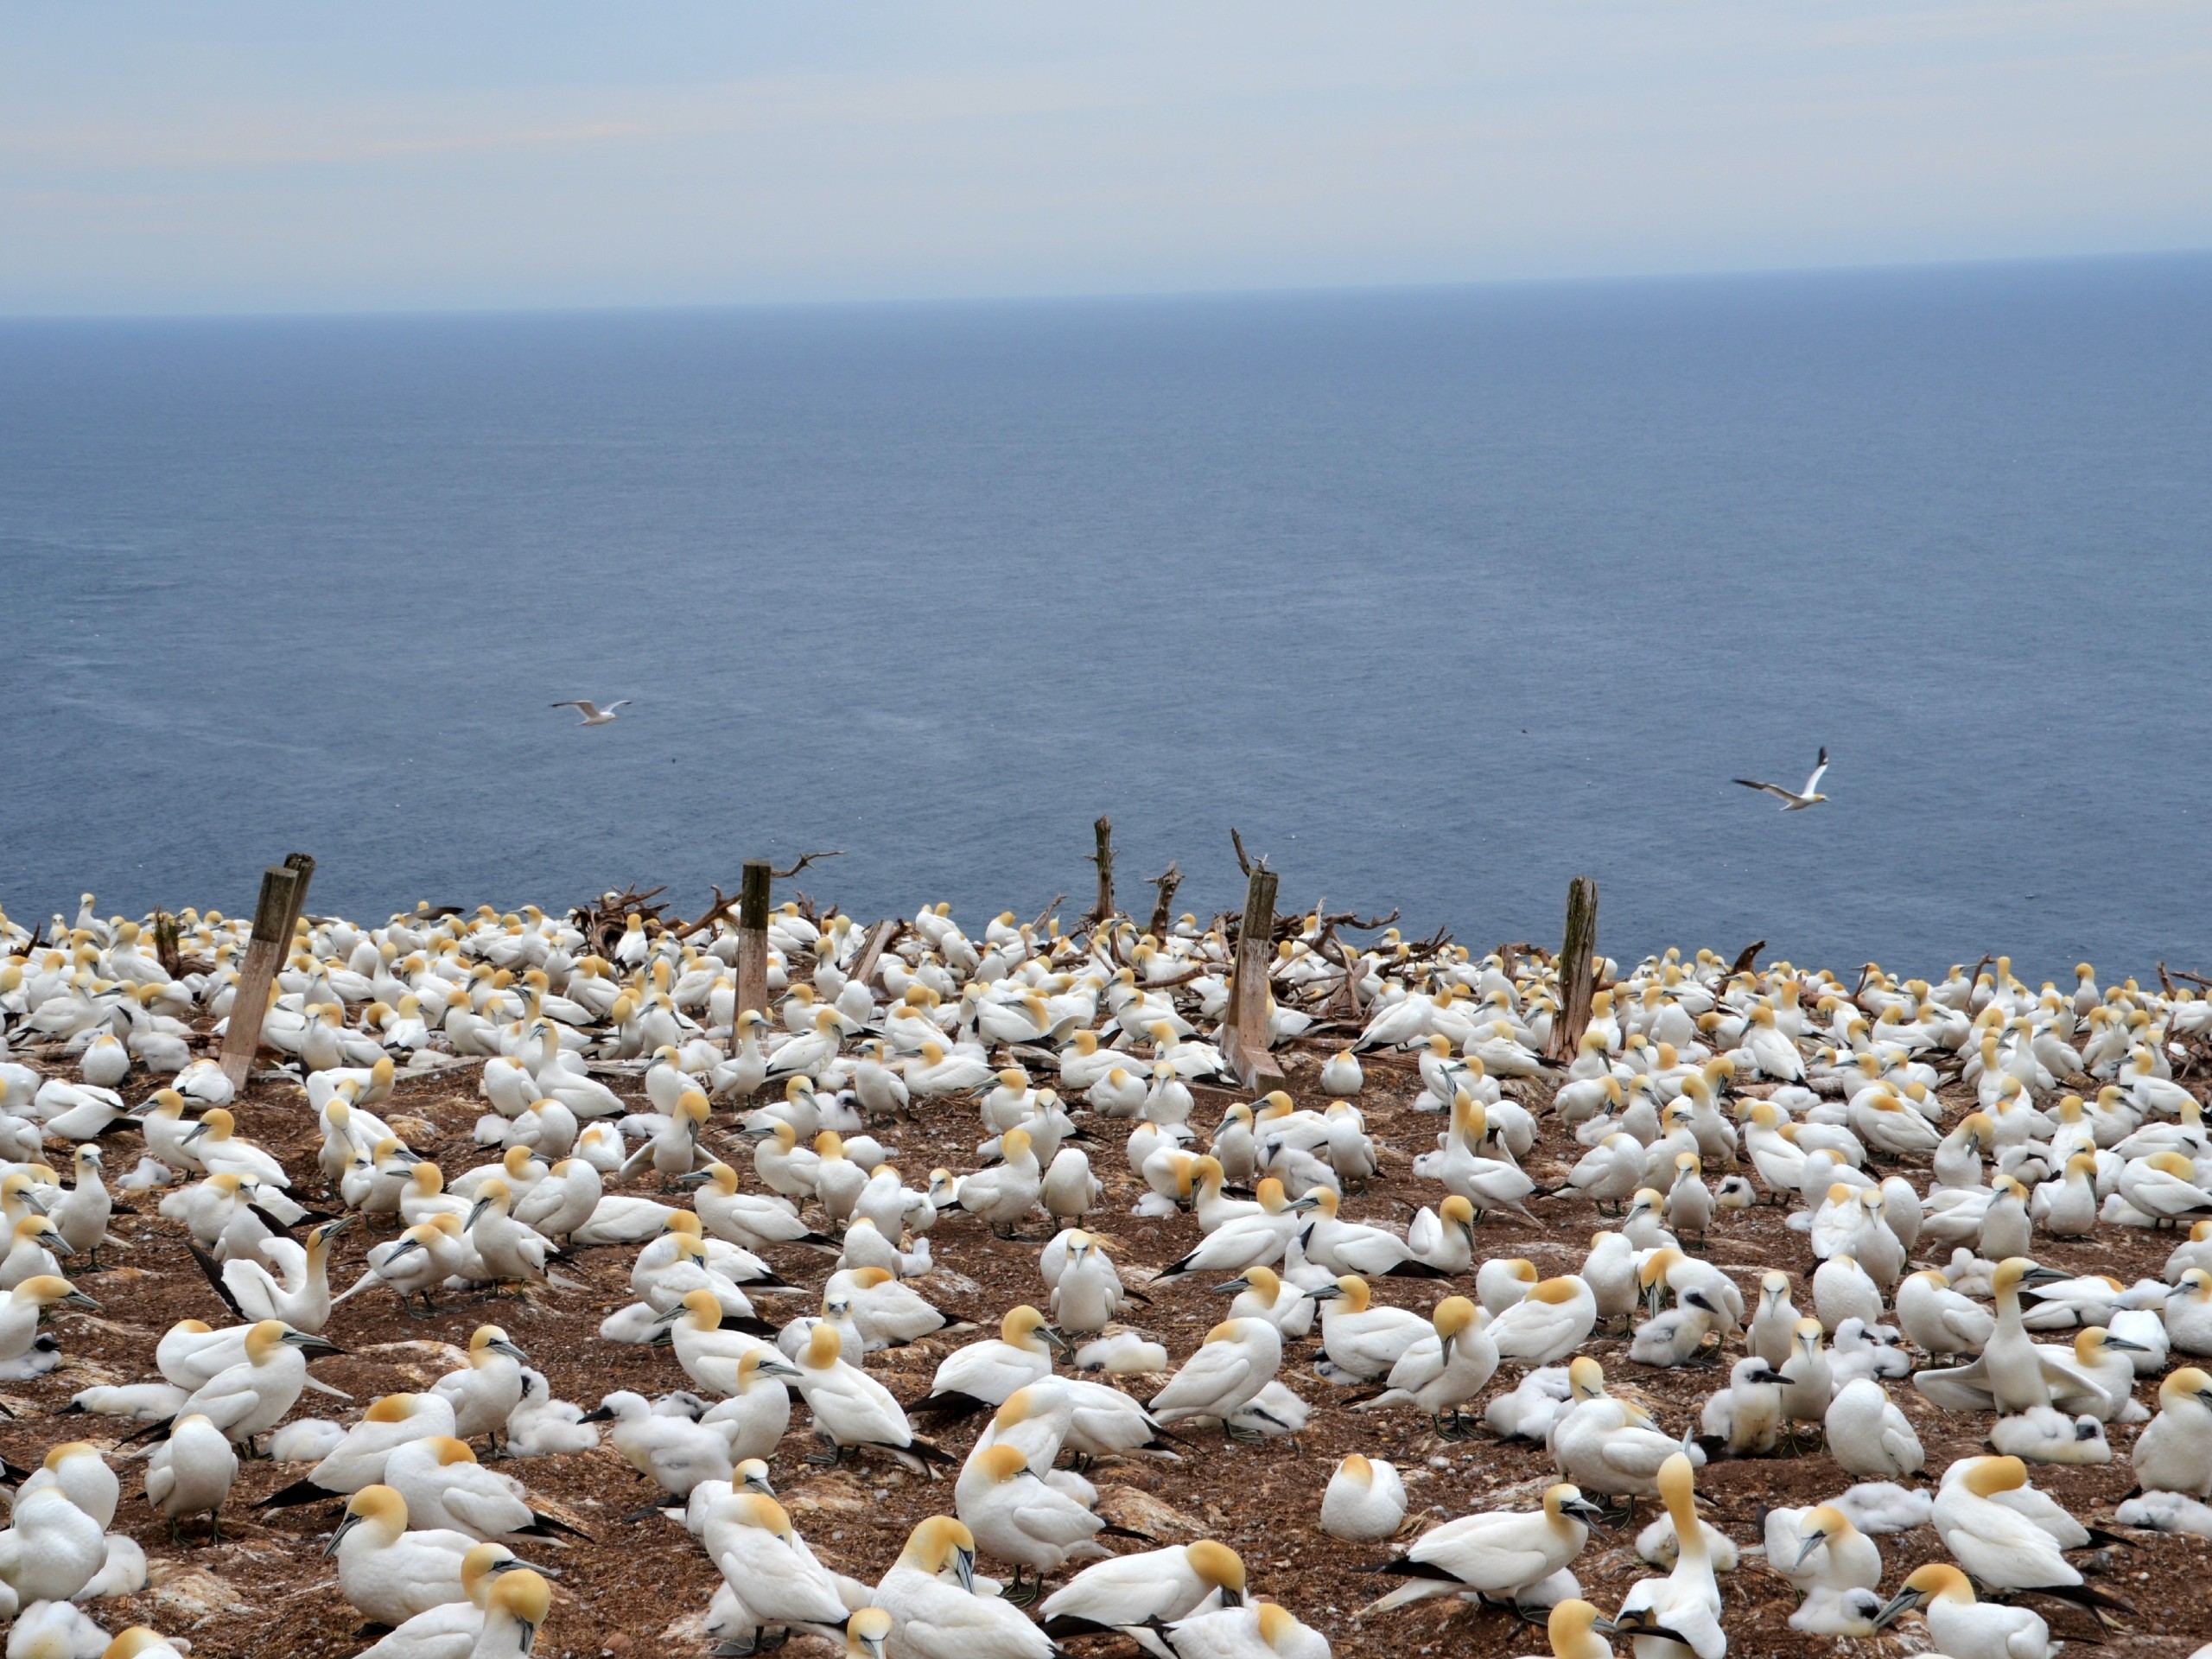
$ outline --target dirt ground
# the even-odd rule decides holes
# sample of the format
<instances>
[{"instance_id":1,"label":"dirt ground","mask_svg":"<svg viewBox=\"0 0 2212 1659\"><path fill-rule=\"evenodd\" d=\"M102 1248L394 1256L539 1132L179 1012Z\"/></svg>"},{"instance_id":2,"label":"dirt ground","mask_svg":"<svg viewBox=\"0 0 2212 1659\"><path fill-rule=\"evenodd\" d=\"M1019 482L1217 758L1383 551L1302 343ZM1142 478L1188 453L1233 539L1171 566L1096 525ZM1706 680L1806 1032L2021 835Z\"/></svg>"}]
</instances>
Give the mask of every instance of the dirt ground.
<instances>
[{"instance_id":1,"label":"dirt ground","mask_svg":"<svg viewBox=\"0 0 2212 1659\"><path fill-rule=\"evenodd\" d=\"M1339 1456L1354 1450L1394 1460L1407 1479L1414 1528L1482 1508L1529 1506L1554 1471L1541 1446L1489 1440L1443 1444L1418 1412L1353 1414L1310 1367L1316 1341L1287 1348L1283 1380L1318 1407L1302 1437L1249 1446L1203 1436L1183 1462L1138 1459L1095 1467L1104 1510L1169 1543L1211 1534L1243 1554L1255 1592L1281 1600L1328 1636L1340 1656L1545 1653L1542 1632L1455 1601L1434 1601L1363 1622L1353 1613L1398 1582L1369 1572L1390 1548L1339 1542L1318 1529L1319 1496ZM140 1539L155 1567L149 1591L92 1610L111 1629L144 1621L219 1659L354 1655L368 1642L320 1550L336 1518L334 1505L255 1513L250 1504L303 1471L258 1461L243 1468L219 1545L174 1542L143 1499L140 1465L125 1462L118 1525ZM651 1497L646 1483L606 1446L594 1452L499 1465L585 1520L590 1540L522 1551L560 1574L537 1652L563 1659L702 1652L696 1625L718 1580L703 1554L672 1521L624 1522ZM625 1301L632 1249L586 1251L573 1271L594 1287L535 1299L453 1297L433 1319L404 1318L391 1295L367 1292L336 1310L327 1333L349 1352L315 1363L315 1374L357 1398L423 1386L448 1366L479 1322L501 1323L563 1397L590 1406L618 1387L654 1394L686 1384L671 1353L599 1341L597 1321ZM0 1450L26 1465L65 1439L119 1440L109 1420L56 1414L75 1391L95 1382L148 1380L156 1337L176 1319L227 1317L150 1194L118 1220L105 1270L79 1278L103 1309L56 1319L66 1363L48 1376L6 1388ZM772 1476L796 1524L827 1565L871 1583L888 1567L915 1522L952 1507L950 1484L875 1462L826 1471L806 1465L806 1413L797 1402ZM2139 1546L2076 1559L2140 1616L2106 1638L2112 1651L2180 1659L2212 1635L2212 1543L2139 1534ZM1039 1214L1024 1242L1001 1241L957 1211L931 1234L938 1271L916 1286L950 1314L988 1327L1014 1302L1045 1300L1034 1255L1047 1230ZM1361 1104L1385 1155L1382 1175L1344 1205L1346 1217L1398 1224L1438 1190L1411 1179L1411 1157L1433 1145L1441 1121L1406 1109L1419 1084L1410 1064L1374 1063ZM1821 1500L1850 1484L1822 1452L1711 1465L1698 1478L1710 1520L1741 1544L1757 1543L1762 1507ZM1735 1653L1910 1652L1927 1646L1916 1618L1867 1643L1805 1638L1784 1627L1795 1595L1754 1556L1722 1581L1725 1623ZM1090 1150L1109 1199L1092 1220L1134 1281L1184 1253L1198 1236L1192 1218L1139 1219L1117 1127L1083 1117L1103 1138ZM453 1176L487 1158L467 1138L480 1111L473 1067L403 1082L383 1111L434 1127L412 1142ZM1798 1306L1809 1308L1809 1248L1774 1208L1723 1214L1709 1253L1754 1296L1761 1271L1779 1265L1799 1277ZM1537 1200L1543 1228L1493 1216L1481 1225L1480 1253L1529 1256L1547 1274L1573 1270L1601 1220L1587 1200ZM238 1129L282 1154L303 1199L321 1196L305 1097L296 1082L258 1077L240 1101ZM935 1165L969 1169L980 1134L973 1108L934 1103L924 1120L884 1137L912 1180ZM1592 1344L1614 1382L1641 1395L1679 1433L1726 1368L1656 1371L1630 1364L1619 1338ZM2036 1482L2086 1519L2106 1523L2133 1481L2125 1451L2136 1431L2113 1427L2111 1465L2034 1471ZM2155 1274L2173 1241L2107 1226L2094 1242L2041 1243L2043 1261L2067 1270ZM1229 1300L1196 1283L1163 1288L1130 1313L1181 1362ZM1933 1471L1980 1450L1987 1421L1937 1414L1909 1387L1892 1387L1925 1445ZM1643 1568L1623 1530L1597 1536L1574 1567L1590 1599L1609 1612ZM981 1329L871 1357L868 1367L905 1400L918 1397L942 1355ZM1887 1590L1941 1546L1925 1529L1881 1539ZM818 1289L833 1259L798 1246L770 1254L785 1277ZM1547 1117L1528 1167L1540 1179L1580 1150ZM1426 1310L1438 1293L1428 1282L1382 1280L1379 1298ZM377 1236L346 1235L333 1282L350 1285ZM2085 1614L2045 1604L2055 1634L2088 1641L2097 1634ZM1292 1058L1294 1095L1316 1100L1318 1056ZM1209 1128L1234 1096L1201 1090L1197 1121ZM978 1427L969 1422L936 1435L949 1452L964 1453ZM114 1135L110 1168L136 1161L137 1135ZM298 1414L337 1415L340 1402L308 1392ZM732 1142L723 1155L750 1179L749 1143ZM733 1123L722 1110L708 1141L725 1142ZM1075 1648L1104 1654L1125 1644L1090 1640ZM1489 1392L1510 1389L1520 1373L1506 1369ZM796 1296L763 1311L808 1310ZM2155 1408L2155 1378L2138 1391Z\"/></svg>"}]
</instances>

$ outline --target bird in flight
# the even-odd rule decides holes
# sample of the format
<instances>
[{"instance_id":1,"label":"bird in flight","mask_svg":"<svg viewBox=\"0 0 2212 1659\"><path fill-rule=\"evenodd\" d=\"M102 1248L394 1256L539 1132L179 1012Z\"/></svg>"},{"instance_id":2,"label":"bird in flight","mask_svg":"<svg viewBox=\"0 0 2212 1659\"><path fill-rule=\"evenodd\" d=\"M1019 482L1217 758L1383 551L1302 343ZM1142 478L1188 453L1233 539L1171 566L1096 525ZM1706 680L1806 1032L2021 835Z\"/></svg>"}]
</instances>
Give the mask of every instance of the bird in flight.
<instances>
[{"instance_id":1,"label":"bird in flight","mask_svg":"<svg viewBox=\"0 0 2212 1659\"><path fill-rule=\"evenodd\" d=\"M630 704L632 700L625 699L612 703L603 710L588 700L575 700L556 702L550 706L554 709L567 707L579 710L582 715L581 724L586 726L599 726L614 722L618 717L616 710Z\"/></svg>"},{"instance_id":2,"label":"bird in flight","mask_svg":"<svg viewBox=\"0 0 2212 1659\"><path fill-rule=\"evenodd\" d=\"M1816 791L1828 764L1827 753L1823 746L1819 752L1815 766L1801 791L1794 792L1775 784L1741 778L1733 779L1734 783L1774 796L1784 804L1782 810L1785 811L1802 810L1828 798Z\"/></svg>"}]
</instances>

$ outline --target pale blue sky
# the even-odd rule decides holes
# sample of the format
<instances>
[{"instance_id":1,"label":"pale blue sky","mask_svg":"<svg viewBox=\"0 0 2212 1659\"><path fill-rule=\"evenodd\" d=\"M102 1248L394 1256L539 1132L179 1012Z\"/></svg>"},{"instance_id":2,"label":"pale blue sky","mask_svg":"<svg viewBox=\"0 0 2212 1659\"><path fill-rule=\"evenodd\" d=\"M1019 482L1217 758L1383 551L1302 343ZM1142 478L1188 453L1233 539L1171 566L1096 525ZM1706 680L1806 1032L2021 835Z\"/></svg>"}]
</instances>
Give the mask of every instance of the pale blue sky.
<instances>
[{"instance_id":1,"label":"pale blue sky","mask_svg":"<svg viewBox=\"0 0 2212 1659\"><path fill-rule=\"evenodd\" d=\"M2195 0L1994 0L1994 3L1550 0L1510 4L776 4L72 3L0 12L0 314L628 305L1379 284L2077 254L2212 246L2212 10Z\"/></svg>"}]
</instances>

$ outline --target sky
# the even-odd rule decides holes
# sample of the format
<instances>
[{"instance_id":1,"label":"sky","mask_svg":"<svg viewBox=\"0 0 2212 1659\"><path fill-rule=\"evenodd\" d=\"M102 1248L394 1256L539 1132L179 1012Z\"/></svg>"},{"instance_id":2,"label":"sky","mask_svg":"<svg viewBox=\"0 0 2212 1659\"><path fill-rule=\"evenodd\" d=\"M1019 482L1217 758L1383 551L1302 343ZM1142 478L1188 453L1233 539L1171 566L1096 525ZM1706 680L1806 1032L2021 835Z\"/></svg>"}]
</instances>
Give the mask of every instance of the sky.
<instances>
[{"instance_id":1,"label":"sky","mask_svg":"<svg viewBox=\"0 0 2212 1659\"><path fill-rule=\"evenodd\" d=\"M0 11L0 315L448 309L677 305L1385 285L2102 254L2212 246L2212 9L2191 0L1993 0L1992 3L1550 0L1502 4L1039 4L396 3L348 7L79 0Z\"/></svg>"}]
</instances>

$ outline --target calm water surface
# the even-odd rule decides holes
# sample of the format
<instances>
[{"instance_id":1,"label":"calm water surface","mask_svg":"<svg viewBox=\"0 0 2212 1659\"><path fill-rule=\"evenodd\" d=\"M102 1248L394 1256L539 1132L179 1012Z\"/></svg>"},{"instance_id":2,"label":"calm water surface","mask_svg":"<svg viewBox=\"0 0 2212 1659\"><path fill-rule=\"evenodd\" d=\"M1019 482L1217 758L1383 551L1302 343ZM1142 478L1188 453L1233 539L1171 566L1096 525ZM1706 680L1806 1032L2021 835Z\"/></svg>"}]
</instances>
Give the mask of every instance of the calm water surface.
<instances>
[{"instance_id":1,"label":"calm water surface","mask_svg":"<svg viewBox=\"0 0 2212 1659\"><path fill-rule=\"evenodd\" d=\"M2039 976L2073 963L2212 969L2206 802L2212 779L2212 258L1906 272L1259 298L531 317L0 324L0 904L27 921L95 888L104 910L250 902L258 867L294 847L319 857L314 907L368 916L429 899L563 904L609 884L668 882L690 911L748 854L847 849L809 887L868 916L944 897L970 918L1086 890L1090 818L1115 816L1127 884L1179 859L1192 908L1236 902L1230 824L1284 872L1286 899L1389 909L1473 943L1555 936L1567 876L1599 879L1603 942L1624 956L1674 942L1924 971L1999 950ZM1732 775L1799 783L1821 743L1834 754L1826 806L1784 818ZM550 701L634 698L617 726L583 731Z\"/></svg>"}]
</instances>

